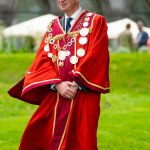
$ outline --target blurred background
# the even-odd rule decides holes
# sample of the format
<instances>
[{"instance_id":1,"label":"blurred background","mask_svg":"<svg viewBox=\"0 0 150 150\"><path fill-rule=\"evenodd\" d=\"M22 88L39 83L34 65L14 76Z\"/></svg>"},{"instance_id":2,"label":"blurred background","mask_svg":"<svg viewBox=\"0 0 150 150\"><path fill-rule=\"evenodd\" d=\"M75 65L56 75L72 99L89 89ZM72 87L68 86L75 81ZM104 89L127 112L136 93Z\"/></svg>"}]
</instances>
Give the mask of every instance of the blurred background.
<instances>
[{"instance_id":1,"label":"blurred background","mask_svg":"<svg viewBox=\"0 0 150 150\"><path fill-rule=\"evenodd\" d=\"M149 17L150 11L150 0L100 0L81 0L81 2L83 9L87 9L91 11L95 11L100 14L102 14L106 17L108 22L121 19L127 17L132 19L133 20L142 19L145 23L146 26L150 26L150 21ZM0 15L1 25L8 26L27 20L35 17L49 13L55 14L56 15L60 15L62 14L59 9L58 9L56 4L56 0L25 0L27 1L19 0L0 0Z\"/></svg>"},{"instance_id":2,"label":"blurred background","mask_svg":"<svg viewBox=\"0 0 150 150\"><path fill-rule=\"evenodd\" d=\"M1 51L14 51L18 49L23 50L21 51L26 51L26 46L29 51L36 51L38 47L40 41L43 34L46 30L46 25L55 17L62 14L56 4L56 0L31 0L33 1L27 0L26 1L20 0L0 0L0 47ZM141 20L146 28L146 31L150 34L150 19L150 0L110 0L81 0L81 4L83 9L87 9L87 10L96 12L96 13L104 15L108 23L112 23L113 22L117 24L108 24L109 27L108 34L110 41L110 50L113 51L119 50L119 51L131 51L121 47L119 47L118 38L120 33L124 30L127 23L131 23L131 31L133 35L133 40L136 45L136 39L138 32L138 30L135 24L138 20ZM121 25L116 21L120 20ZM146 48L145 48L140 51L146 51ZM46 16L46 14L51 14L51 16ZM24 22L26 24L18 24ZM17 24L20 26L12 26ZM32 22L25 22L29 20ZM6 28L11 26L13 27L11 28ZM32 21L29 19L33 19Z\"/></svg>"},{"instance_id":3,"label":"blurred background","mask_svg":"<svg viewBox=\"0 0 150 150\"><path fill-rule=\"evenodd\" d=\"M99 124L97 136L98 136L98 147L102 150L150 150L150 67L150 0L81 0L82 8L103 15L106 19L108 27L109 48L110 54L110 71L111 93L106 95L102 95L101 106L101 118ZM44 33L45 32L50 21L59 15L63 15L60 11L56 4L56 0L0 0L0 150L17 150L23 132L32 114L37 108L37 106L30 105L12 98L6 92L19 81L24 75L33 61Z\"/></svg>"}]
</instances>

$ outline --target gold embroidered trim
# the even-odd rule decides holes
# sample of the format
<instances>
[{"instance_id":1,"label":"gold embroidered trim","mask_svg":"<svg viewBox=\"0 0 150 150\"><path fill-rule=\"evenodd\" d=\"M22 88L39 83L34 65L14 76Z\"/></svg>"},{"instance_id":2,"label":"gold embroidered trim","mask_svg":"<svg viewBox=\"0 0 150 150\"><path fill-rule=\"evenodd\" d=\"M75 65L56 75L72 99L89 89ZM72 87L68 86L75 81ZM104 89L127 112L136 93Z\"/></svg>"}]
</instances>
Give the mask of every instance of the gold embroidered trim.
<instances>
[{"instance_id":1,"label":"gold embroidered trim","mask_svg":"<svg viewBox=\"0 0 150 150\"><path fill-rule=\"evenodd\" d=\"M89 33L92 33L93 29L91 26L89 29Z\"/></svg>"},{"instance_id":2,"label":"gold embroidered trim","mask_svg":"<svg viewBox=\"0 0 150 150\"><path fill-rule=\"evenodd\" d=\"M32 83L25 87L22 91L23 91L29 87L33 85L36 85L37 84L46 82L51 81L58 80L59 81L61 79L50 79L52 80L47 80L36 82Z\"/></svg>"},{"instance_id":3,"label":"gold embroidered trim","mask_svg":"<svg viewBox=\"0 0 150 150\"><path fill-rule=\"evenodd\" d=\"M104 90L107 90L111 88L109 87L105 88L96 84L92 83L85 78L80 72L76 71L77 72L71 71L75 74L76 73L80 75L81 75L81 76L85 81L86 82L89 84L98 88L100 88Z\"/></svg>"},{"instance_id":4,"label":"gold embroidered trim","mask_svg":"<svg viewBox=\"0 0 150 150\"><path fill-rule=\"evenodd\" d=\"M78 16L73 24L69 30L68 33L70 33L70 32L74 26L75 24L83 13L86 11L84 10L82 10L82 11L79 16Z\"/></svg>"},{"instance_id":5,"label":"gold embroidered trim","mask_svg":"<svg viewBox=\"0 0 150 150\"><path fill-rule=\"evenodd\" d=\"M71 112L74 100L73 98L72 100L69 113L66 124L62 137L59 145L58 150L60 150L65 136L68 124L68 123L70 116L70 112Z\"/></svg>"},{"instance_id":6,"label":"gold embroidered trim","mask_svg":"<svg viewBox=\"0 0 150 150\"><path fill-rule=\"evenodd\" d=\"M54 134L56 121L56 113L59 100L59 93L57 91L57 100L54 112L54 119L53 124L52 137Z\"/></svg>"},{"instance_id":7,"label":"gold embroidered trim","mask_svg":"<svg viewBox=\"0 0 150 150\"><path fill-rule=\"evenodd\" d=\"M72 37L76 36L80 33L80 29L79 31L70 32L68 33L68 37Z\"/></svg>"},{"instance_id":8,"label":"gold embroidered trim","mask_svg":"<svg viewBox=\"0 0 150 150\"><path fill-rule=\"evenodd\" d=\"M61 35L57 35L53 37L53 38L56 40L54 41L59 40L63 39L64 35L65 34L59 34Z\"/></svg>"},{"instance_id":9,"label":"gold embroidered trim","mask_svg":"<svg viewBox=\"0 0 150 150\"><path fill-rule=\"evenodd\" d=\"M47 27L48 32L50 29L51 31L51 28L54 22L54 20L52 20Z\"/></svg>"},{"instance_id":10,"label":"gold embroidered trim","mask_svg":"<svg viewBox=\"0 0 150 150\"><path fill-rule=\"evenodd\" d=\"M95 14L92 19L91 26L92 29L93 27L93 23L96 16L96 14Z\"/></svg>"}]
</instances>

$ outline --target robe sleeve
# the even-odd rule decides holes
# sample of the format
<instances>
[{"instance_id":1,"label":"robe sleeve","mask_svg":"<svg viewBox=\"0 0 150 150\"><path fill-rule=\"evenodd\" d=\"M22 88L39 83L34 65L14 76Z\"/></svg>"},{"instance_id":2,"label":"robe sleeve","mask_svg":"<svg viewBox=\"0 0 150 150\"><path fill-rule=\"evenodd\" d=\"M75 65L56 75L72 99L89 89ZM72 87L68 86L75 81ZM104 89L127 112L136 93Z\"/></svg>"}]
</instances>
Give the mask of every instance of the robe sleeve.
<instances>
[{"instance_id":1,"label":"robe sleeve","mask_svg":"<svg viewBox=\"0 0 150 150\"><path fill-rule=\"evenodd\" d=\"M55 67L53 61L52 63L52 59L48 57L48 53L44 51L45 42L46 35L45 35L42 41L37 54L34 61L29 70L26 74L25 77L24 85L23 89L22 94L29 90L33 88L47 84L52 84L56 83L61 82L61 80L59 76L57 68Z\"/></svg>"},{"instance_id":2,"label":"robe sleeve","mask_svg":"<svg viewBox=\"0 0 150 150\"><path fill-rule=\"evenodd\" d=\"M102 93L108 93L110 90L109 85L110 87L109 78L109 58L108 45L107 26L104 17L100 16L101 15L96 15L93 22L92 33L89 39L88 40L89 44L88 48L87 53L84 57L83 61L73 70L71 74L73 75L75 81L92 90Z\"/></svg>"},{"instance_id":3,"label":"robe sleeve","mask_svg":"<svg viewBox=\"0 0 150 150\"><path fill-rule=\"evenodd\" d=\"M10 95L11 96L30 103L35 104L40 104L44 96L45 95L49 92L50 92L48 85L56 83L61 82L58 72L54 64L50 58L48 58L48 53L44 51L45 42L46 34L45 34L43 38L37 53L35 58L30 68L22 80L9 90L8 92Z\"/></svg>"}]
</instances>

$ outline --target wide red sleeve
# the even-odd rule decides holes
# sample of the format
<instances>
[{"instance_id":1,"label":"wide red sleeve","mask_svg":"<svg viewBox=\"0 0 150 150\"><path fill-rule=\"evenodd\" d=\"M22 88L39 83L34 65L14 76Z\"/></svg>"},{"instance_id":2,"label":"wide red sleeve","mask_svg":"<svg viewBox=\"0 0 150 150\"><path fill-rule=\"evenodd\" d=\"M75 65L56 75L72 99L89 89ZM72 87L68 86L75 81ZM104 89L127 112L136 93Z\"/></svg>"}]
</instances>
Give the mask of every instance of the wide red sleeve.
<instances>
[{"instance_id":1,"label":"wide red sleeve","mask_svg":"<svg viewBox=\"0 0 150 150\"><path fill-rule=\"evenodd\" d=\"M45 35L42 41L37 54L33 63L28 71L25 76L24 87L23 85L23 90L22 92L24 93L33 88L41 86L46 84L50 84L59 82L62 80L59 77L58 71L56 67L55 68L53 61L52 63L52 59L48 57L48 53L44 51L45 41L46 35Z\"/></svg>"},{"instance_id":2,"label":"wide red sleeve","mask_svg":"<svg viewBox=\"0 0 150 150\"><path fill-rule=\"evenodd\" d=\"M94 19L92 29L92 33L88 41L89 42L88 47L86 51L87 53L83 60L72 72L75 80L85 86L91 89L101 93L107 93L110 91L109 74L109 58L108 45L107 26L104 17L100 16L101 15L96 15Z\"/></svg>"},{"instance_id":3,"label":"wide red sleeve","mask_svg":"<svg viewBox=\"0 0 150 150\"><path fill-rule=\"evenodd\" d=\"M48 58L47 54L44 50L46 34L45 34L43 38L37 53L35 58L30 68L25 75L23 79L8 91L8 92L11 96L25 101L31 103L36 104L40 104L41 101L45 94L46 96L47 92L50 92L50 90L48 90L48 84L51 84L61 82L61 80L59 77L59 75L57 69L54 65L54 64L50 58Z\"/></svg>"}]
</instances>

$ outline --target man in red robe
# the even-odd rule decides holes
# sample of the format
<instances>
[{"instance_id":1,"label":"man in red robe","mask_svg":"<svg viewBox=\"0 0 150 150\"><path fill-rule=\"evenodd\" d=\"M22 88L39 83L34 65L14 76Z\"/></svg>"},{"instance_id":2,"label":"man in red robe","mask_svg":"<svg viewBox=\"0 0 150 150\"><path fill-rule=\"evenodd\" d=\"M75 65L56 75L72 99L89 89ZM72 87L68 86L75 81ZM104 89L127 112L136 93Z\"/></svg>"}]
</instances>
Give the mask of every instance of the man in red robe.
<instances>
[{"instance_id":1,"label":"man in red robe","mask_svg":"<svg viewBox=\"0 0 150 150\"><path fill-rule=\"evenodd\" d=\"M57 0L58 5L63 12L65 13L63 17L59 17L50 22L47 31L44 36L34 61L30 68L22 80L9 91L9 94L14 97L29 103L40 105L30 120L24 132L19 149L22 150L97 150L97 136L96 138L99 117L100 113L100 99L101 93L109 93L109 58L108 47L107 26L103 16L90 12L81 9L79 0Z\"/></svg>"}]
</instances>

